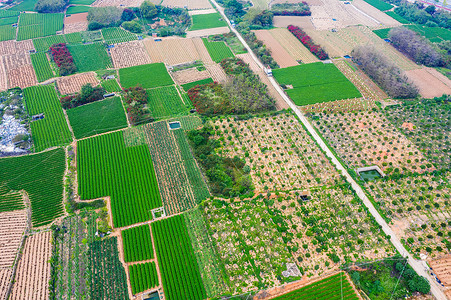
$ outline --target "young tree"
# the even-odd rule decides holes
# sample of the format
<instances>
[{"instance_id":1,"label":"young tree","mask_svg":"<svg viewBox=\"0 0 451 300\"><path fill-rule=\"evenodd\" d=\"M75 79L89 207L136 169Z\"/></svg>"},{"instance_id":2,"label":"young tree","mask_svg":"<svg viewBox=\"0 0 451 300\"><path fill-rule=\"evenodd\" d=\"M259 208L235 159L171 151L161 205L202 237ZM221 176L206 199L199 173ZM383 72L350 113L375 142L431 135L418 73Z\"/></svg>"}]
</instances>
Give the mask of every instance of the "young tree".
<instances>
[{"instance_id":1,"label":"young tree","mask_svg":"<svg viewBox=\"0 0 451 300\"><path fill-rule=\"evenodd\" d=\"M141 4L140 9L141 13L144 18L153 18L158 14L158 10L154 4L147 0Z\"/></svg>"}]
</instances>

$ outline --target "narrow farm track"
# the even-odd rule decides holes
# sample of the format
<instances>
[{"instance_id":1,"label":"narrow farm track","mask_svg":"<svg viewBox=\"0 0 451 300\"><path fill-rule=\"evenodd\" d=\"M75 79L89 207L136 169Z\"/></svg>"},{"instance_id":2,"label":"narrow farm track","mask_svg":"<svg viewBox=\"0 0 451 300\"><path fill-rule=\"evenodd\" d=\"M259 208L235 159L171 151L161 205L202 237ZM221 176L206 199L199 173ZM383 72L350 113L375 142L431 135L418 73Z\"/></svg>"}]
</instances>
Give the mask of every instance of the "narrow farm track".
<instances>
[{"instance_id":1,"label":"narrow farm track","mask_svg":"<svg viewBox=\"0 0 451 300\"><path fill-rule=\"evenodd\" d=\"M268 77L271 83L289 106L296 114L323 151L325 151L326 155L331 158L332 163L341 171L356 193L382 228L385 234L390 235L392 243L401 255L408 258L409 263L418 274L425 277L430 282L431 288L431 293L439 300L446 300L447 298L434 279L430 277L427 271L424 267L421 260L417 260L405 249L400 240L374 207L362 189L355 181L335 156L315 130L308 120L295 104L291 101L281 88L273 77ZM264 67L255 54L237 30L231 26L230 21L224 12L224 10L215 0L211 0L214 5L225 19L232 30L251 55L254 60L262 70Z\"/></svg>"}]
</instances>

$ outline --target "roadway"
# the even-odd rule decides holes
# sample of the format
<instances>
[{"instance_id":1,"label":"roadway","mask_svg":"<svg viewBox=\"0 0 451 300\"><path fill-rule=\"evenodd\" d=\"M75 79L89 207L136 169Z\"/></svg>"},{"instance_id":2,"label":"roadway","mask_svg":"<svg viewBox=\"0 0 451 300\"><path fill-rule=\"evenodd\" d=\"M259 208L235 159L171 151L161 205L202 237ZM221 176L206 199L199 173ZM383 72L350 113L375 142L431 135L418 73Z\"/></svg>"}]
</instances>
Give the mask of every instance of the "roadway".
<instances>
[{"instance_id":1,"label":"roadway","mask_svg":"<svg viewBox=\"0 0 451 300\"><path fill-rule=\"evenodd\" d=\"M415 260L411 254L405 249L400 240L381 216L365 194L363 190L355 181L335 156L322 139L305 116L284 92L273 77L268 77L271 83L284 100L295 113L321 148L331 160L336 167L346 178L358 196L363 202L385 233L391 237L391 241L394 246L402 256L407 257L409 263L418 274L425 277L430 282L432 295L436 297L439 300L447 300L446 296L437 283L429 274L428 270L426 270L421 261ZM263 65L244 39L241 35L231 24L223 9L215 0L211 0L231 28L231 31L235 33L238 38L245 47L259 67L264 69Z\"/></svg>"}]
</instances>

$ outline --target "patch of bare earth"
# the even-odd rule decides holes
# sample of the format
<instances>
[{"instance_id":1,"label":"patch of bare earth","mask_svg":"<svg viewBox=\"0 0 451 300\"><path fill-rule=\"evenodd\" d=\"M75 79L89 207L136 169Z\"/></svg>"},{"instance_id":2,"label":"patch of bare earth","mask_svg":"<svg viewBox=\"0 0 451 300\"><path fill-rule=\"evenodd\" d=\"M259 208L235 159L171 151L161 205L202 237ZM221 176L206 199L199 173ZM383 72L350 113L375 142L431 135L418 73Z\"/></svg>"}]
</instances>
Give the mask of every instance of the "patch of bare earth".
<instances>
[{"instance_id":1,"label":"patch of bare earth","mask_svg":"<svg viewBox=\"0 0 451 300\"><path fill-rule=\"evenodd\" d=\"M253 31L256 35L257 39L263 42L270 51L273 58L281 68L289 67L298 65L298 62L293 58L290 55L285 49L271 34L268 30L257 30Z\"/></svg>"},{"instance_id":2,"label":"patch of bare earth","mask_svg":"<svg viewBox=\"0 0 451 300\"><path fill-rule=\"evenodd\" d=\"M81 14L76 14L65 17L64 22L64 32L65 34L69 33L85 31L87 30L88 24L87 17L88 13L79 13Z\"/></svg>"},{"instance_id":3,"label":"patch of bare earth","mask_svg":"<svg viewBox=\"0 0 451 300\"><path fill-rule=\"evenodd\" d=\"M204 10L211 9L213 8L209 1L207 0L163 0L162 4L161 5L173 8L175 7L182 8L186 8L189 10Z\"/></svg>"},{"instance_id":4,"label":"patch of bare earth","mask_svg":"<svg viewBox=\"0 0 451 300\"><path fill-rule=\"evenodd\" d=\"M176 83L180 85L200 80L205 79L210 77L210 73L206 70L200 71L196 69L198 68L189 68L191 69L180 70L182 71L177 71L172 73L172 76L176 82Z\"/></svg>"},{"instance_id":5,"label":"patch of bare earth","mask_svg":"<svg viewBox=\"0 0 451 300\"><path fill-rule=\"evenodd\" d=\"M191 31L187 31L187 35L186 36L187 38L202 37L206 37L211 35L222 34L230 32L230 31L229 27L219 27L215 28L206 29Z\"/></svg>"},{"instance_id":6,"label":"patch of bare earth","mask_svg":"<svg viewBox=\"0 0 451 300\"><path fill-rule=\"evenodd\" d=\"M383 25L388 26L394 27L397 26L401 26L402 24L394 19L388 15L377 9L363 0L354 0L350 3L358 9L362 11L383 24Z\"/></svg>"},{"instance_id":7,"label":"patch of bare earth","mask_svg":"<svg viewBox=\"0 0 451 300\"><path fill-rule=\"evenodd\" d=\"M307 63L318 62L319 60L290 32L285 28L276 28L269 31L274 38L279 42L279 44L283 46L293 59L297 61L302 61L303 63Z\"/></svg>"},{"instance_id":8,"label":"patch of bare earth","mask_svg":"<svg viewBox=\"0 0 451 300\"><path fill-rule=\"evenodd\" d=\"M307 16L274 16L273 21L273 25L276 27L281 27L285 28L291 25L297 26L304 29L315 29L315 28L311 20L311 17Z\"/></svg>"},{"instance_id":9,"label":"patch of bare earth","mask_svg":"<svg viewBox=\"0 0 451 300\"><path fill-rule=\"evenodd\" d=\"M445 94L451 94L451 81L445 77L444 76L439 79L437 75L436 76L437 71L433 69L424 67L424 68L406 71L406 74L410 80L418 86L421 97L428 98L439 97Z\"/></svg>"},{"instance_id":10,"label":"patch of bare earth","mask_svg":"<svg viewBox=\"0 0 451 300\"><path fill-rule=\"evenodd\" d=\"M152 39L146 39L143 41L146 49L149 53L152 62L163 62L170 66L194 61L200 59L198 52L194 44L192 39L184 38L165 38L160 41L155 41Z\"/></svg>"},{"instance_id":11,"label":"patch of bare earth","mask_svg":"<svg viewBox=\"0 0 451 300\"><path fill-rule=\"evenodd\" d=\"M100 84L94 72L90 72L88 73L78 74L70 76L65 77L61 77L57 79L57 85L58 89L62 95L72 94L80 92L83 85L89 83L93 86Z\"/></svg>"},{"instance_id":12,"label":"patch of bare earth","mask_svg":"<svg viewBox=\"0 0 451 300\"><path fill-rule=\"evenodd\" d=\"M114 45L114 47L110 49L110 51L114 67L117 68L123 68L145 64L151 63L151 60L145 48L144 49L144 44L140 41L134 41L130 42L124 43Z\"/></svg>"},{"instance_id":13,"label":"patch of bare earth","mask_svg":"<svg viewBox=\"0 0 451 300\"><path fill-rule=\"evenodd\" d=\"M438 278L440 279L445 286L451 288L451 254L449 254L439 259L429 261L429 264Z\"/></svg>"}]
</instances>

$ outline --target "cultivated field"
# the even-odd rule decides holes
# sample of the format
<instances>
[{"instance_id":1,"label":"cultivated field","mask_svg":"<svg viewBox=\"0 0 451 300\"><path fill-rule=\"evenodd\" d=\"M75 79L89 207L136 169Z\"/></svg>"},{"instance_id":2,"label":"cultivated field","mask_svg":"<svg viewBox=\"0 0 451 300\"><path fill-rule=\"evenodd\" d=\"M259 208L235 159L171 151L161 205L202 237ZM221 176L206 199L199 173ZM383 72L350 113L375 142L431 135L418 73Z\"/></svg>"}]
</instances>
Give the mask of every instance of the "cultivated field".
<instances>
[{"instance_id":1,"label":"cultivated field","mask_svg":"<svg viewBox=\"0 0 451 300\"><path fill-rule=\"evenodd\" d=\"M278 28L269 31L273 37L277 40L280 45L282 45L292 58L303 63L307 63L318 62L318 59L292 34L285 28Z\"/></svg>"},{"instance_id":2,"label":"cultivated field","mask_svg":"<svg viewBox=\"0 0 451 300\"><path fill-rule=\"evenodd\" d=\"M78 72L85 72L101 70L113 67L112 66L112 63L110 58L103 43L92 43L94 44L76 45L69 45L68 48L73 57Z\"/></svg>"},{"instance_id":3,"label":"cultivated field","mask_svg":"<svg viewBox=\"0 0 451 300\"><path fill-rule=\"evenodd\" d=\"M451 255L446 255L440 259L428 261L429 264L437 276L442 282L445 286L451 286Z\"/></svg>"},{"instance_id":4,"label":"cultivated field","mask_svg":"<svg viewBox=\"0 0 451 300\"><path fill-rule=\"evenodd\" d=\"M290 25L298 26L299 27L305 30L309 29L314 30L315 28L312 23L311 18L310 16L274 16L273 23L274 27L286 28Z\"/></svg>"},{"instance_id":5,"label":"cultivated field","mask_svg":"<svg viewBox=\"0 0 451 300\"><path fill-rule=\"evenodd\" d=\"M39 83L40 82L45 81L55 76L51 68L47 54L43 52L39 53L31 54L30 56L33 67L36 73L36 77Z\"/></svg>"},{"instance_id":6,"label":"cultivated field","mask_svg":"<svg viewBox=\"0 0 451 300\"><path fill-rule=\"evenodd\" d=\"M50 277L50 260L52 251L52 247L51 243L52 233L51 231L44 231L46 232L37 233L27 238L25 242L23 253L19 262L10 299L18 300L33 299L47 299L49 296L49 292L48 285Z\"/></svg>"},{"instance_id":7,"label":"cultivated field","mask_svg":"<svg viewBox=\"0 0 451 300\"><path fill-rule=\"evenodd\" d=\"M70 76L58 78L56 82L59 92L63 95L78 93L81 91L82 86L89 83L93 86L98 86L99 82L94 72L90 72L88 73L78 74Z\"/></svg>"},{"instance_id":8,"label":"cultivated field","mask_svg":"<svg viewBox=\"0 0 451 300\"><path fill-rule=\"evenodd\" d=\"M215 27L217 28L202 29L200 30L188 31L186 35L187 38L195 38L208 36L212 35L229 33L230 31L229 27Z\"/></svg>"},{"instance_id":9,"label":"cultivated field","mask_svg":"<svg viewBox=\"0 0 451 300\"><path fill-rule=\"evenodd\" d=\"M169 7L174 7L185 8L185 7L189 10L205 10L210 9L213 7L212 6L208 0L162 0L161 5Z\"/></svg>"},{"instance_id":10,"label":"cultivated field","mask_svg":"<svg viewBox=\"0 0 451 300\"><path fill-rule=\"evenodd\" d=\"M273 58L281 68L283 68L298 65L298 63L285 49L271 34L269 30L256 30L258 31L253 31L256 35L258 40L262 41L270 51Z\"/></svg>"},{"instance_id":11,"label":"cultivated field","mask_svg":"<svg viewBox=\"0 0 451 300\"><path fill-rule=\"evenodd\" d=\"M135 86L139 84L144 88L153 88L172 85L174 83L165 66L163 63L154 63L152 64L142 65L120 69L119 68L119 73L120 83L123 88L127 88Z\"/></svg>"},{"instance_id":12,"label":"cultivated field","mask_svg":"<svg viewBox=\"0 0 451 300\"><path fill-rule=\"evenodd\" d=\"M140 41L132 41L130 42L116 44L110 50L111 57L115 68L123 68L152 63L151 60L142 42Z\"/></svg>"},{"instance_id":13,"label":"cultivated field","mask_svg":"<svg viewBox=\"0 0 451 300\"><path fill-rule=\"evenodd\" d=\"M197 81L211 77L210 73L206 70L200 71L196 68L191 68L183 70L174 72L171 74L177 84L181 85L192 82Z\"/></svg>"},{"instance_id":14,"label":"cultivated field","mask_svg":"<svg viewBox=\"0 0 451 300\"><path fill-rule=\"evenodd\" d=\"M66 34L70 33L86 31L88 28L88 24L87 17L88 13L81 13L73 15L64 17L64 33Z\"/></svg>"},{"instance_id":15,"label":"cultivated field","mask_svg":"<svg viewBox=\"0 0 451 300\"><path fill-rule=\"evenodd\" d=\"M123 7L139 7L143 1L144 0L96 0L90 5L93 7L106 7L110 6Z\"/></svg>"},{"instance_id":16,"label":"cultivated field","mask_svg":"<svg viewBox=\"0 0 451 300\"><path fill-rule=\"evenodd\" d=\"M444 94L451 95L451 80L444 76L436 70L432 68L422 67L424 68L406 71L407 76L419 89L420 95L425 98L441 97Z\"/></svg>"},{"instance_id":17,"label":"cultivated field","mask_svg":"<svg viewBox=\"0 0 451 300\"><path fill-rule=\"evenodd\" d=\"M35 72L33 67L31 64L27 64L16 68L14 69L9 70L8 75L9 87L15 87L26 88L37 84L37 80Z\"/></svg>"},{"instance_id":18,"label":"cultivated field","mask_svg":"<svg viewBox=\"0 0 451 300\"><path fill-rule=\"evenodd\" d=\"M181 38L166 38L160 42L156 42L151 39L144 40L144 44L150 56L151 62L164 62L165 64L170 66L200 60L196 45L194 43L193 39Z\"/></svg>"},{"instance_id":19,"label":"cultivated field","mask_svg":"<svg viewBox=\"0 0 451 300\"><path fill-rule=\"evenodd\" d=\"M28 219L26 210L15 210L17 211L5 212L0 212L0 251L2 255L0 258L0 269L12 267L19 249L20 244L22 240L23 235L28 226Z\"/></svg>"},{"instance_id":20,"label":"cultivated field","mask_svg":"<svg viewBox=\"0 0 451 300\"><path fill-rule=\"evenodd\" d=\"M384 13L374 7L363 0L353 0L351 4L359 10L362 11L379 22L381 26L387 26L394 27L399 26L402 24L385 13Z\"/></svg>"},{"instance_id":21,"label":"cultivated field","mask_svg":"<svg viewBox=\"0 0 451 300\"><path fill-rule=\"evenodd\" d=\"M12 277L12 268L1 268L0 271L0 299L6 299L8 289L11 283Z\"/></svg>"}]
</instances>

